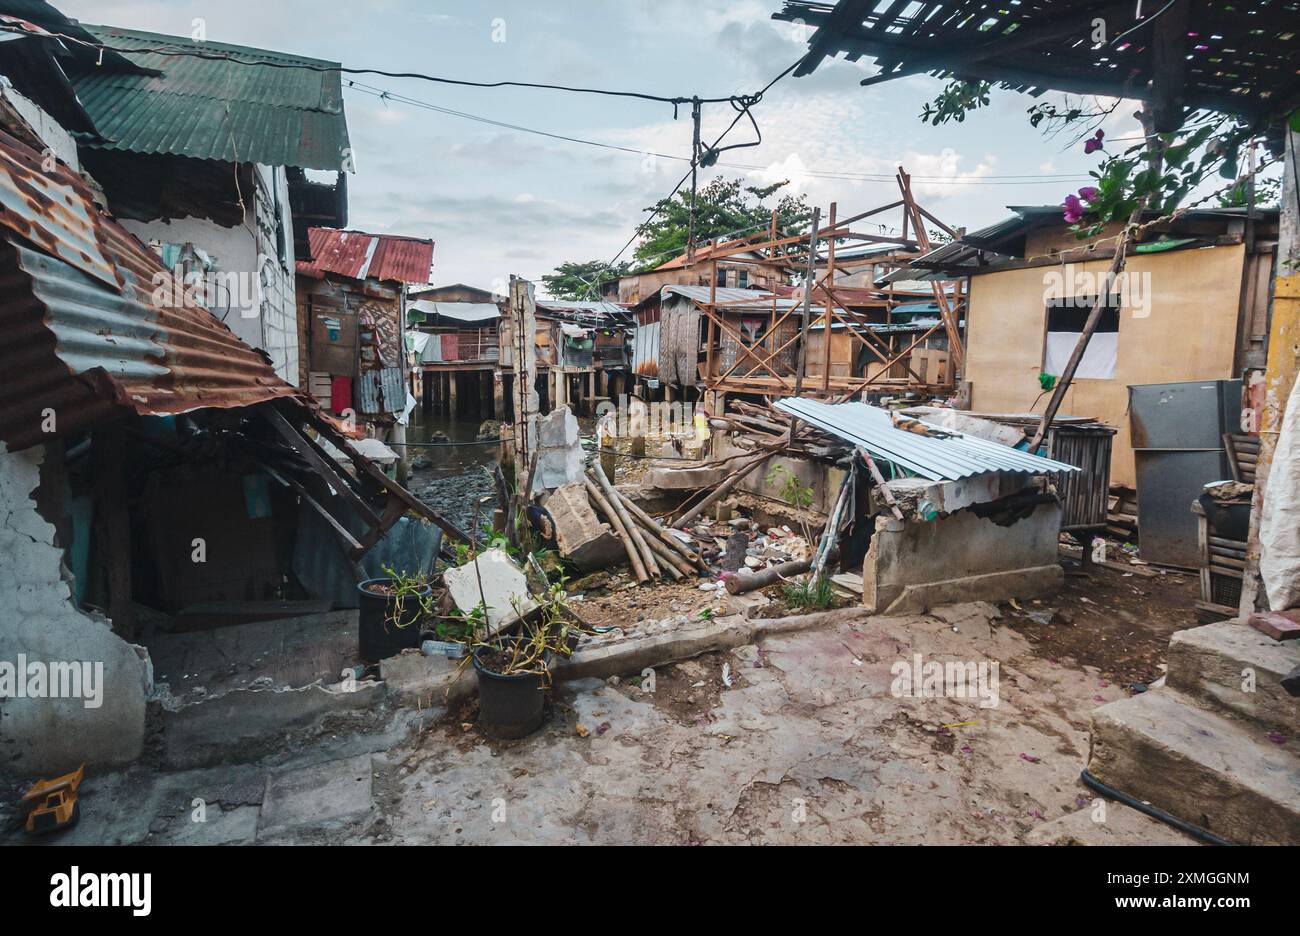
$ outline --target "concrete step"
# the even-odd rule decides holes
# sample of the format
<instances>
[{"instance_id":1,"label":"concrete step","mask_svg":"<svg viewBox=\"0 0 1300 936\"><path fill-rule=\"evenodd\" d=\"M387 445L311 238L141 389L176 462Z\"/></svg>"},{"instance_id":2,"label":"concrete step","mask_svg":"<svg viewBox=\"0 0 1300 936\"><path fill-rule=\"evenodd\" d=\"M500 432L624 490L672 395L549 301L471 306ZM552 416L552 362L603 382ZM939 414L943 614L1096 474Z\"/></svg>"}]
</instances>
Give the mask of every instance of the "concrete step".
<instances>
[{"instance_id":1,"label":"concrete step","mask_svg":"<svg viewBox=\"0 0 1300 936\"><path fill-rule=\"evenodd\" d=\"M1279 683L1300 661L1300 647L1297 641L1280 643L1237 620L1227 620L1177 632L1171 638L1166 681L1169 686L1217 709L1238 714L1289 734L1300 733L1300 699L1290 696Z\"/></svg>"},{"instance_id":2,"label":"concrete step","mask_svg":"<svg viewBox=\"0 0 1300 936\"><path fill-rule=\"evenodd\" d=\"M1190 698L1166 687L1104 705L1093 713L1089 770L1093 776L1118 790L1237 844L1300 845L1300 742L1289 736L1281 746L1271 741L1256 725L1202 708Z\"/></svg>"}]
</instances>

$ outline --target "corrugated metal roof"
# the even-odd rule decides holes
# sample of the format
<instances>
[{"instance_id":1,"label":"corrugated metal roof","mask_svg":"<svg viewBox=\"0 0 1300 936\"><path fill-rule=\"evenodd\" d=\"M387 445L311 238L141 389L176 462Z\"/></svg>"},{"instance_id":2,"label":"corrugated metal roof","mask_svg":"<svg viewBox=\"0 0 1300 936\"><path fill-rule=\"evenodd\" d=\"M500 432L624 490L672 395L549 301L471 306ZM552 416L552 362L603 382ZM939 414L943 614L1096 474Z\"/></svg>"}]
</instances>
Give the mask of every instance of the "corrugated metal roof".
<instances>
[{"instance_id":1,"label":"corrugated metal roof","mask_svg":"<svg viewBox=\"0 0 1300 936\"><path fill-rule=\"evenodd\" d=\"M700 303L707 303L711 301L711 295L716 305L739 310L761 309L770 311L773 306L774 293L765 291L735 288L731 287L718 287L713 294L710 286L686 285L665 285L661 291L661 296L680 295ZM775 298L776 309L783 311L792 307L802 305L802 301L787 297L778 297Z\"/></svg>"},{"instance_id":2,"label":"corrugated metal roof","mask_svg":"<svg viewBox=\"0 0 1300 936\"><path fill-rule=\"evenodd\" d=\"M0 438L14 451L132 412L144 415L178 414L201 408L247 406L275 398L300 396L295 388L278 378L265 357L242 342L205 308L173 302L182 292L156 255L129 233L98 211L86 183L60 163L43 173L40 155L0 130L0 237L9 243L0 245L0 360L4 360L6 380L0 384ZM43 432L45 409L54 410L55 432Z\"/></svg>"},{"instance_id":3,"label":"corrugated metal roof","mask_svg":"<svg viewBox=\"0 0 1300 936\"><path fill-rule=\"evenodd\" d=\"M104 26L85 26L88 31L107 46L123 50L165 47L217 57L132 51L125 56L139 65L161 71L161 76L135 75L97 69L73 71L69 76L87 113L108 143L86 143L130 152L178 155L204 159L333 170L348 169L350 150L339 74L336 63L265 50ZM226 58L227 54L245 61L268 62L270 66L242 64ZM270 67L274 65L302 65L306 68Z\"/></svg>"},{"instance_id":4,"label":"corrugated metal roof","mask_svg":"<svg viewBox=\"0 0 1300 936\"><path fill-rule=\"evenodd\" d=\"M944 438L931 437L895 427L889 410L855 402L831 404L805 398L784 398L773 404L778 408L833 436L865 449L875 458L884 460L921 477L936 481L955 480L990 472L1021 472L1035 474L1076 471L1077 467L964 434L934 426L937 431L950 434Z\"/></svg>"},{"instance_id":5,"label":"corrugated metal roof","mask_svg":"<svg viewBox=\"0 0 1300 936\"><path fill-rule=\"evenodd\" d=\"M500 309L493 303L449 302L422 300L408 301L408 308L427 314L462 322L489 322L500 318Z\"/></svg>"},{"instance_id":6,"label":"corrugated metal roof","mask_svg":"<svg viewBox=\"0 0 1300 936\"><path fill-rule=\"evenodd\" d=\"M434 244L431 240L394 235L377 235L359 231L313 227L308 230L312 261L297 261L297 273L322 277L326 272L361 280L368 278L419 285L427 284L431 270Z\"/></svg>"}]
</instances>

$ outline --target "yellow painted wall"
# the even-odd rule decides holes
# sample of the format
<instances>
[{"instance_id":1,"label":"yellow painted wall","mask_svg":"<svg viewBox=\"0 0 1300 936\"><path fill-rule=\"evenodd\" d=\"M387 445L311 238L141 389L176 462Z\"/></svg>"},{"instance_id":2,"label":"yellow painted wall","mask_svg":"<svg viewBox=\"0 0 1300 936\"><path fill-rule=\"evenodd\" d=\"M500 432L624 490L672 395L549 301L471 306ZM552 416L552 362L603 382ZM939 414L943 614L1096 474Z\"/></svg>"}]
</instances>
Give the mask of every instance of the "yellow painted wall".
<instances>
[{"instance_id":1,"label":"yellow painted wall","mask_svg":"<svg viewBox=\"0 0 1300 936\"><path fill-rule=\"evenodd\" d=\"M1060 414L1097 418L1119 429L1112 457L1112 482L1134 486L1135 478L1127 415L1128 385L1231 378L1236 337L1244 247L1236 244L1152 255L1130 255L1127 271L1150 274L1150 316L1135 317L1132 309L1124 308L1120 318L1116 374L1112 380L1075 379L1064 400ZM1009 413L1043 412L1050 394L1041 394L1038 378L1042 365L1046 323L1045 276L1061 267L1052 266L973 276L969 300L966 379L972 383L972 410ZM1100 278L1110 267L1109 259L1074 265Z\"/></svg>"}]
</instances>

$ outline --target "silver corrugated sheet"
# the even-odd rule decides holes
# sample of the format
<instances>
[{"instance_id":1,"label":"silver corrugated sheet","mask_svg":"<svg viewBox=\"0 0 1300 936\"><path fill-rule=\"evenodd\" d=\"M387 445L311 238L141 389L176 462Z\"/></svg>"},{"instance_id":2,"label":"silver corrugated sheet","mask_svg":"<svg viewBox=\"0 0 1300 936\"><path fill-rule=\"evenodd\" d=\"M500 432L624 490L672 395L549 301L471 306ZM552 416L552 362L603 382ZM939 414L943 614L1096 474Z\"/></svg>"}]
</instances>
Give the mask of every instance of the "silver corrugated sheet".
<instances>
[{"instance_id":1,"label":"silver corrugated sheet","mask_svg":"<svg viewBox=\"0 0 1300 936\"><path fill-rule=\"evenodd\" d=\"M918 476L937 481L956 480L981 474L1004 471L1037 474L1079 471L1076 466L1030 454L1020 450L964 434L952 434L942 439L895 427L890 411L858 402L831 404L805 398L785 398L774 403L777 408L827 433L866 450L875 458L887 461ZM952 432L937 426L930 426L940 432Z\"/></svg>"},{"instance_id":2,"label":"silver corrugated sheet","mask_svg":"<svg viewBox=\"0 0 1300 936\"><path fill-rule=\"evenodd\" d=\"M384 414L395 414L403 411L406 400L406 391L401 367L388 367L365 371L360 375L355 384L355 396L358 410L363 414L369 415Z\"/></svg>"}]
</instances>

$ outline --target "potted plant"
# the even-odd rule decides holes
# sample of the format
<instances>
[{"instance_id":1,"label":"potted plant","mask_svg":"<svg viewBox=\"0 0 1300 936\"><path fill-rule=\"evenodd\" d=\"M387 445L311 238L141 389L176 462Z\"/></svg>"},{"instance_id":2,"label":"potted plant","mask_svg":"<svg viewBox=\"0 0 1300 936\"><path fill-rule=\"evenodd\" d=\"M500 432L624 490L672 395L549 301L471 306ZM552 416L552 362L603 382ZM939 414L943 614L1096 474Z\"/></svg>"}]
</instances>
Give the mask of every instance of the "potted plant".
<instances>
[{"instance_id":1,"label":"potted plant","mask_svg":"<svg viewBox=\"0 0 1300 936\"><path fill-rule=\"evenodd\" d=\"M385 577L365 580L358 584L359 600L359 648L362 659L369 663L375 663L399 653L402 649L419 647L421 637L421 623L429 616L432 606L432 588L423 576L413 576L396 572L392 567L385 567Z\"/></svg>"},{"instance_id":2,"label":"potted plant","mask_svg":"<svg viewBox=\"0 0 1300 936\"><path fill-rule=\"evenodd\" d=\"M563 586L557 585L549 588L543 605L515 624L511 634L501 630L492 633L472 631L469 658L477 673L479 689L479 726L491 737L502 739L521 738L537 730L544 719L546 690L550 687L552 664L556 657L568 657L576 646L582 625L565 607Z\"/></svg>"}]
</instances>

